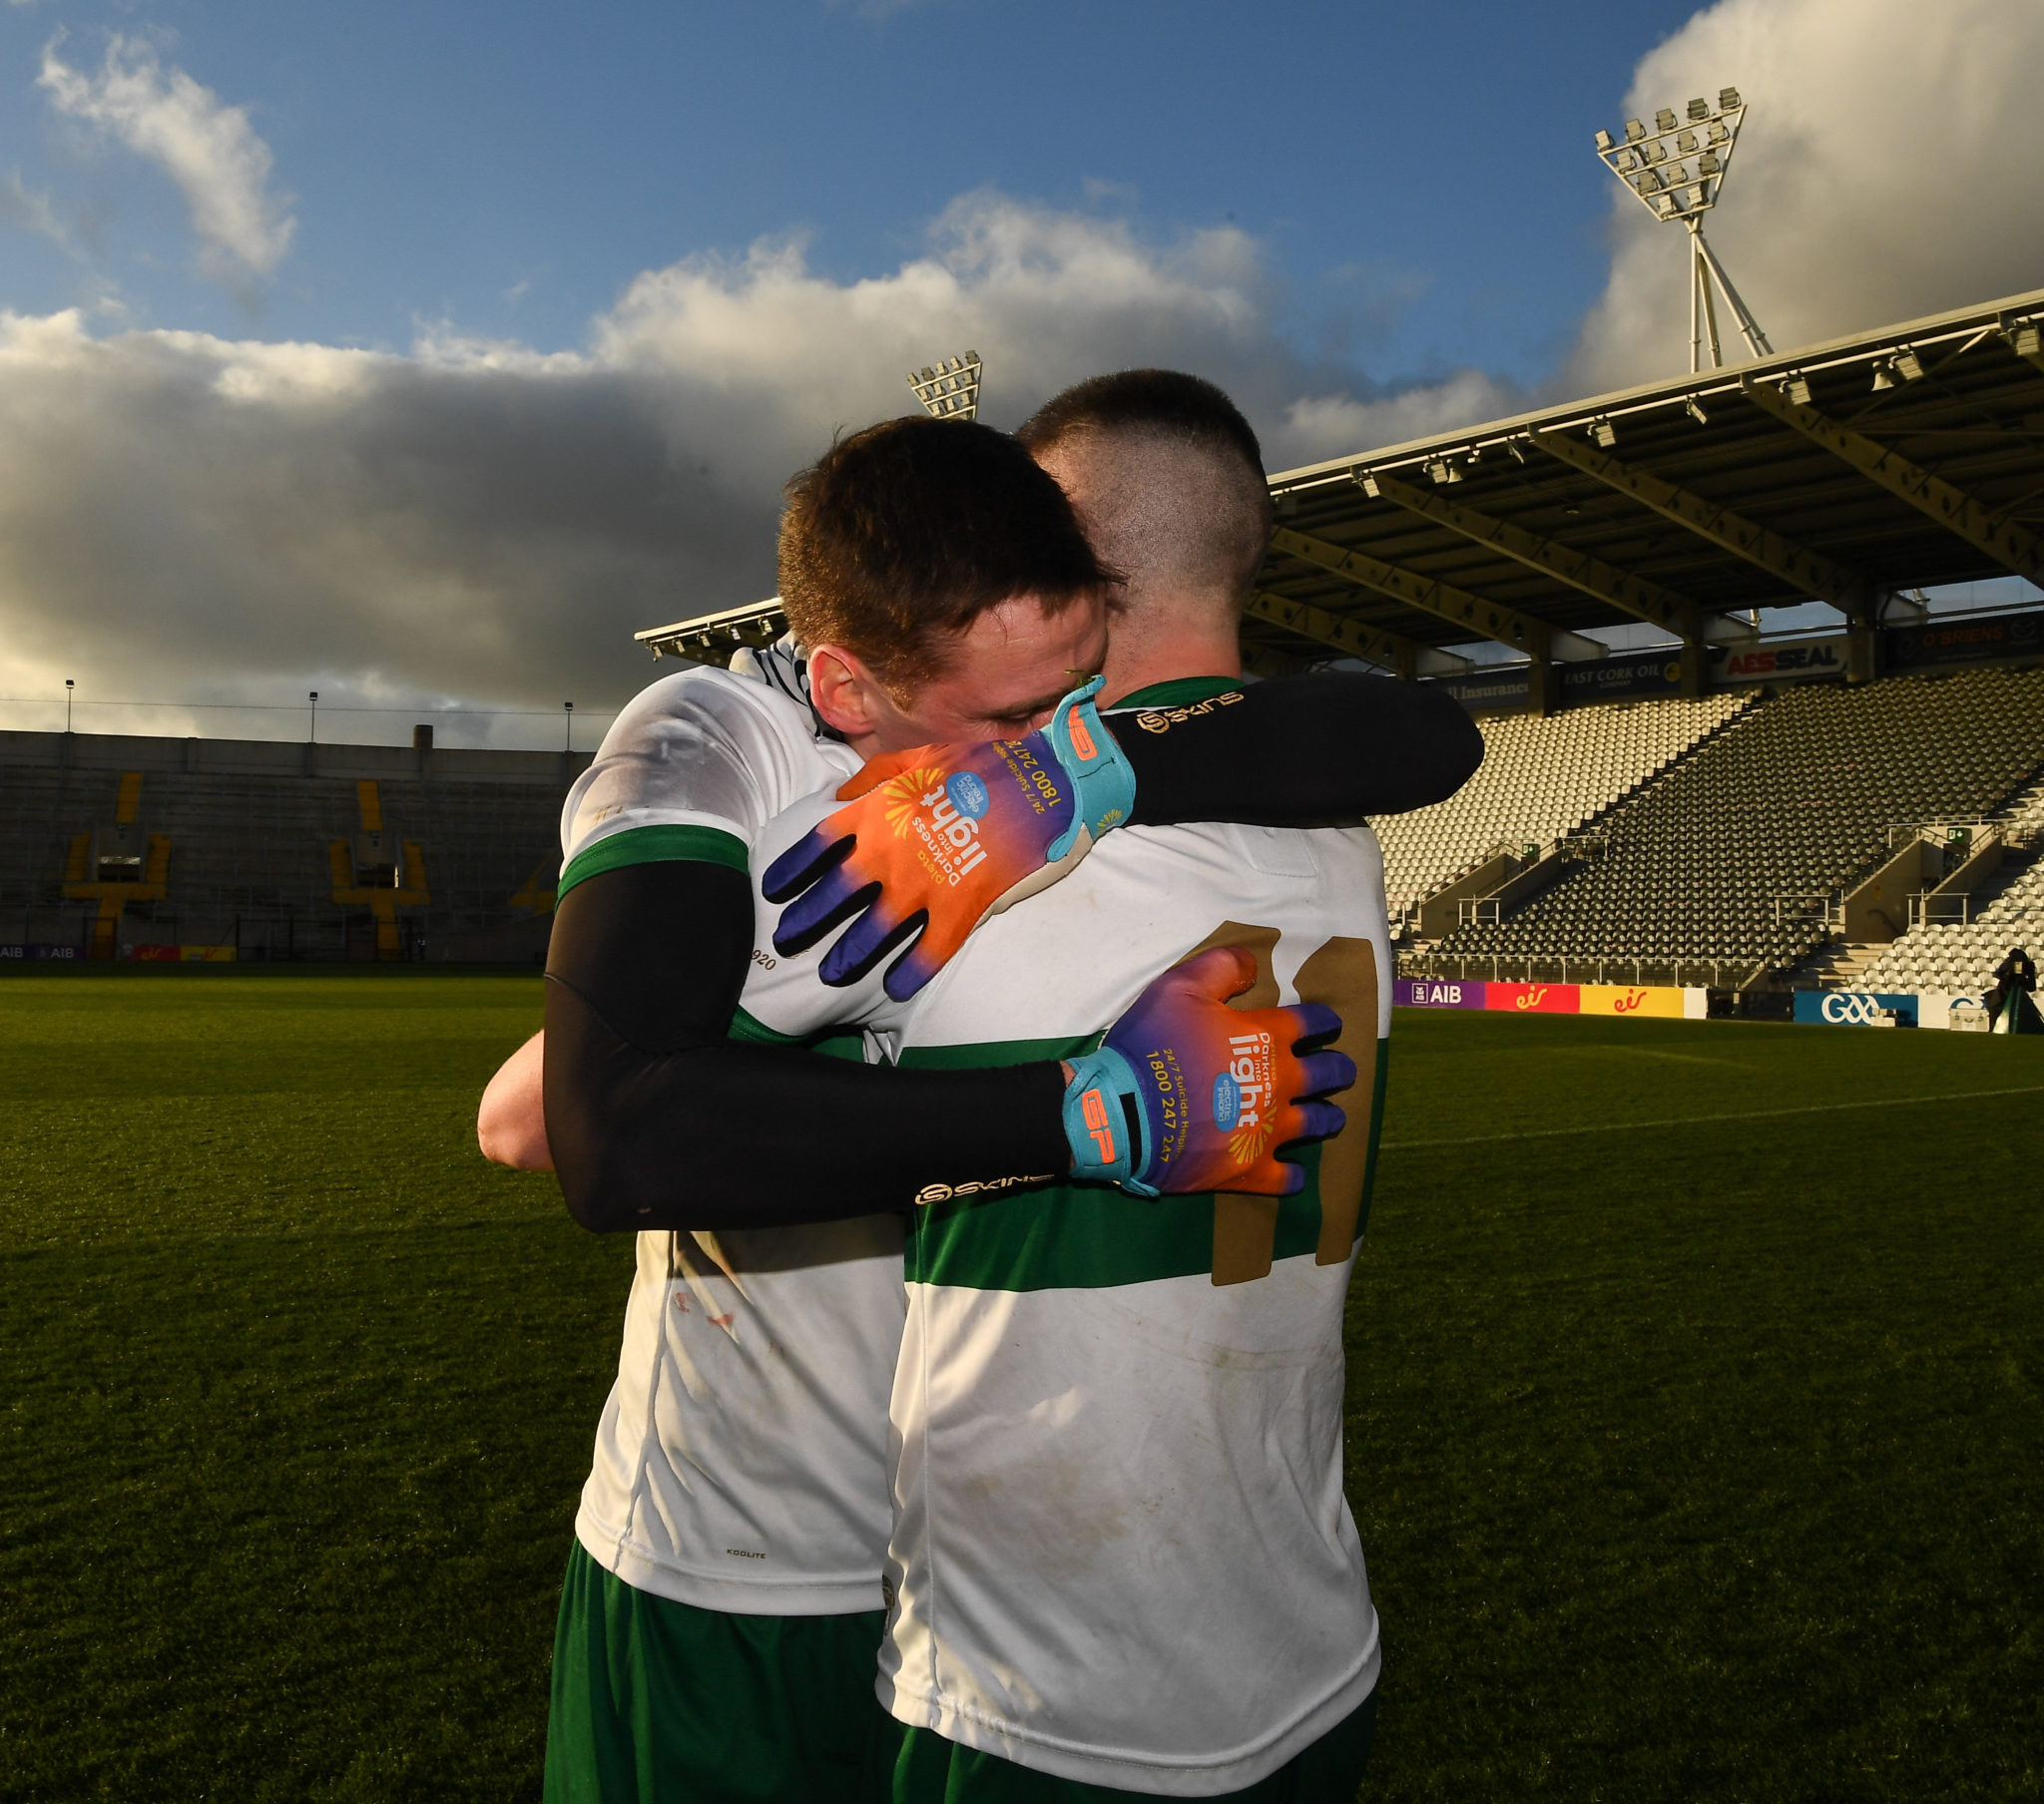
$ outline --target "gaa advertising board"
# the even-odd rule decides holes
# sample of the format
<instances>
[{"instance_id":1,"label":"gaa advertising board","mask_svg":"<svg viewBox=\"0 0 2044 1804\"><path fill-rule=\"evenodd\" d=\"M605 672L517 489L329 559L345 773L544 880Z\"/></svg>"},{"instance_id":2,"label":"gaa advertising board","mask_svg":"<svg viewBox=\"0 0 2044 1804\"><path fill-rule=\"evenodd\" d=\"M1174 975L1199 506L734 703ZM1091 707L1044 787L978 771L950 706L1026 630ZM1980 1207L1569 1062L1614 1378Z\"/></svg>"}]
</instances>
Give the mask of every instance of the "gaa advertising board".
<instances>
[{"instance_id":1,"label":"gaa advertising board","mask_svg":"<svg viewBox=\"0 0 2044 1804\"><path fill-rule=\"evenodd\" d=\"M1511 1014L1539 1014L1700 1020L1708 1017L1708 990L1688 987L1548 984L1430 978L1395 980L1394 1005L1403 1008L1470 1010ZM1985 1029L1987 1016L1977 996L1936 993L1858 993L1839 991L1797 991L1794 997L1793 1020L1802 1025Z\"/></svg>"},{"instance_id":2,"label":"gaa advertising board","mask_svg":"<svg viewBox=\"0 0 2044 1804\"><path fill-rule=\"evenodd\" d=\"M1918 997L1912 993L1863 993L1803 990L1795 992L1793 1019L1797 1024L1834 1026L1915 1027L1919 1021Z\"/></svg>"}]
</instances>

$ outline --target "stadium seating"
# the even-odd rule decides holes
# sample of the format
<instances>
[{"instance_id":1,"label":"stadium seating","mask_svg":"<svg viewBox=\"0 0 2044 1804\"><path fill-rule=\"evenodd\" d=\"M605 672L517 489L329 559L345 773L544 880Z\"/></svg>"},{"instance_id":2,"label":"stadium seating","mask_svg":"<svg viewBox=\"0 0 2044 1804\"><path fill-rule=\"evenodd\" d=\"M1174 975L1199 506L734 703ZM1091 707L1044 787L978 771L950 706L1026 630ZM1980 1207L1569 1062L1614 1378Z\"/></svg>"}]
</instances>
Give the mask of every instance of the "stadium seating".
<instances>
[{"instance_id":1,"label":"stadium seating","mask_svg":"<svg viewBox=\"0 0 2044 1804\"><path fill-rule=\"evenodd\" d=\"M1792 965L1828 938L1827 917L1842 888L1886 857L1894 824L1978 817L2007 798L2044 760L2044 669L1975 671L1934 678L1896 678L1860 687L1805 684L1757 705L1597 826L1602 853L1510 920L1462 926L1440 943L1435 969L1453 969L1464 959L1551 976L1555 960L1630 961L1724 983Z\"/></svg>"},{"instance_id":2,"label":"stadium seating","mask_svg":"<svg viewBox=\"0 0 2044 1804\"><path fill-rule=\"evenodd\" d=\"M243 957L340 958L375 954L367 910L335 902L329 846L352 841L360 822L360 782L374 781L391 840L419 845L430 902L401 911L408 957L528 964L545 945L558 852L559 812L567 784L588 759L580 754L289 744L112 735L0 733L0 942L85 943L95 904L65 897L67 849L73 839L114 819L123 769L140 770L140 825L171 844L165 897L128 905L119 937L126 944L238 945ZM537 873L531 900L517 899Z\"/></svg>"},{"instance_id":3,"label":"stadium seating","mask_svg":"<svg viewBox=\"0 0 2044 1804\"><path fill-rule=\"evenodd\" d=\"M1692 700L1669 698L1624 705L1586 706L1553 716L1509 715L1483 720L1485 762L1462 790L1442 804L1372 822L1384 854L1388 904L1394 919L1436 889L1484 861L1498 844L1548 843L1577 830L1659 773L1751 704L1751 694L1739 692Z\"/></svg>"},{"instance_id":4,"label":"stadium seating","mask_svg":"<svg viewBox=\"0 0 2044 1804\"><path fill-rule=\"evenodd\" d=\"M2027 861L1966 925L1926 924L1900 937L1861 973L1856 987L1879 991L1935 990L1958 994L1980 994L1993 985L1992 972L2013 946L2022 945L2034 951L2044 940L2044 854L2037 849L2044 840L2044 783L2035 784L1992 818L2021 843L2018 855Z\"/></svg>"}]
</instances>

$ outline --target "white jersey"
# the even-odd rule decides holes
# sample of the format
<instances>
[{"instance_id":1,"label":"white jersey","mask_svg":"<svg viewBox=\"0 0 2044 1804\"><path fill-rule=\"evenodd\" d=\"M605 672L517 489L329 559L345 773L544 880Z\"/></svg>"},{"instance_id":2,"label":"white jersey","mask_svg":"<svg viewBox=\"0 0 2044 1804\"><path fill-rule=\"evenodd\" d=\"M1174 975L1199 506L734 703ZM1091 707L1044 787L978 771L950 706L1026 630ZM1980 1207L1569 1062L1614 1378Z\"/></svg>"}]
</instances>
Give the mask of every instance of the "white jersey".
<instances>
[{"instance_id":1,"label":"white jersey","mask_svg":"<svg viewBox=\"0 0 2044 1804\"><path fill-rule=\"evenodd\" d=\"M617 1378L604 1409L575 1531L594 1561L636 1587L698 1606L752 1614L835 1614L878 1608L890 1517L885 1462L886 1410L905 1309L901 1217L887 1214L834 1223L716 1234L641 1232ZM649 686L620 715L564 805L562 893L587 876L630 863L693 857L747 869L760 828L798 798L841 782L861 761L843 745L820 738L802 702L755 678L694 667ZM742 1015L735 1033L774 1039Z\"/></svg>"},{"instance_id":2,"label":"white jersey","mask_svg":"<svg viewBox=\"0 0 2044 1804\"><path fill-rule=\"evenodd\" d=\"M929 1193L908 1226L908 1319L892 1400L895 1525L888 1566L893 1595L879 1694L897 1718L1045 1773L1135 1791L1199 1797L1238 1790L1271 1773L1364 1702L1379 1670L1376 1617L1342 1481L1343 1307L1373 1146L1391 995L1380 855L1368 830L1286 831L1223 825L1115 831L1062 883L982 925L943 973L907 1006L879 1002L870 1022L909 1065L981 1066L1060 1056L1089 1047L1161 968L1209 942L1253 947L1266 974L1251 1002L1321 1000L1337 1008L1362 1077L1345 1101L1351 1128L1307 1157L1308 1187L1293 1198L1139 1199L1097 1184ZM1214 693L1209 682L1151 692L1160 707Z\"/></svg>"}]
</instances>

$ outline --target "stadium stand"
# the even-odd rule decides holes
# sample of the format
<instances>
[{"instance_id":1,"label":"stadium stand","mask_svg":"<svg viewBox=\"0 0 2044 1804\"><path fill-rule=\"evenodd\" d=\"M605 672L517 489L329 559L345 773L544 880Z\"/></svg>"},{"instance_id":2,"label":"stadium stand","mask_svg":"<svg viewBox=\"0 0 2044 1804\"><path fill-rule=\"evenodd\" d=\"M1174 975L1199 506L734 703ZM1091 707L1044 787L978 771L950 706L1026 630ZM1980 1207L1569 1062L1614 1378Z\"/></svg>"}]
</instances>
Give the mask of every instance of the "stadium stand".
<instances>
[{"instance_id":1,"label":"stadium stand","mask_svg":"<svg viewBox=\"0 0 2044 1804\"><path fill-rule=\"evenodd\" d=\"M1554 716L1519 714L1488 717L1479 723L1485 739L1485 761L1464 788L1442 804L1372 822L1384 854L1388 906L1394 918L1410 912L1421 899L1481 864L1499 845L1549 844L1577 831L1646 784L1752 704L1751 692L1580 708Z\"/></svg>"},{"instance_id":2,"label":"stadium stand","mask_svg":"<svg viewBox=\"0 0 2044 1804\"><path fill-rule=\"evenodd\" d=\"M101 921L100 955L170 947L233 948L241 959L401 959L530 964L543 953L551 918L561 800L587 754L334 745L0 731L0 944L68 946L89 953Z\"/></svg>"},{"instance_id":3,"label":"stadium stand","mask_svg":"<svg viewBox=\"0 0 2044 1804\"><path fill-rule=\"evenodd\" d=\"M1736 982L1794 965L1826 941L1845 885L1891 855L1891 830L1898 825L1981 817L2016 791L2044 763L2044 669L1971 671L1940 677L1901 677L1862 686L1808 684L1760 702L1600 823L1582 867L1512 919L1459 926L1412 969L1477 974L1516 969L1530 977L1587 976L1586 963L1673 974L1673 981Z\"/></svg>"},{"instance_id":4,"label":"stadium stand","mask_svg":"<svg viewBox=\"0 0 2044 1804\"><path fill-rule=\"evenodd\" d=\"M1860 973L1857 987L1873 991L1941 991L1956 994L1982 993L1992 986L1994 969L2016 944L2034 950L2044 938L2044 781L2033 784L1987 823L2000 829L2020 861L1966 923L1920 925L1894 942Z\"/></svg>"}]
</instances>

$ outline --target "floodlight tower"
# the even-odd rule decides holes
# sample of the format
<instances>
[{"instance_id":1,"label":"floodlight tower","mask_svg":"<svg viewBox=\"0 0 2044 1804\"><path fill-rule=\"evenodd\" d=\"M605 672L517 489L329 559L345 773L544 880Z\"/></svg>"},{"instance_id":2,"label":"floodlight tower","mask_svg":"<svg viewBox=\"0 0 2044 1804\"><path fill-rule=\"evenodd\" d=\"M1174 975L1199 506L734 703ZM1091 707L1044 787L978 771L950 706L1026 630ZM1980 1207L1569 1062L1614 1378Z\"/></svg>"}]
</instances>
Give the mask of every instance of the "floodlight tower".
<instances>
[{"instance_id":1,"label":"floodlight tower","mask_svg":"<svg viewBox=\"0 0 2044 1804\"><path fill-rule=\"evenodd\" d=\"M1718 201L1747 108L1737 88L1721 88L1715 109L1700 97L1689 101L1682 121L1667 107L1657 112L1652 133L1639 118L1626 121L1623 142L1601 129L1595 134L1599 157L1658 220L1683 222L1691 237L1691 373L1699 372L1707 337L1713 368L1723 363L1712 283L1714 278L1754 356L1772 355L1771 346L1703 235L1703 217Z\"/></svg>"},{"instance_id":2,"label":"floodlight tower","mask_svg":"<svg viewBox=\"0 0 2044 1804\"><path fill-rule=\"evenodd\" d=\"M975 419L983 362L977 352L969 350L963 357L953 356L909 374L906 379L919 400L931 416L940 419L971 421Z\"/></svg>"}]
</instances>

